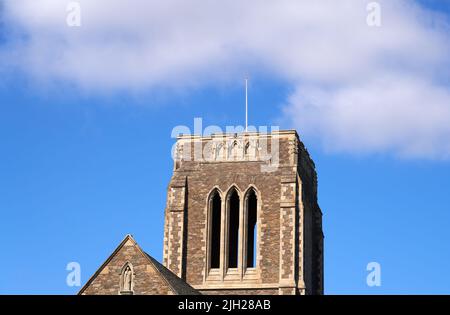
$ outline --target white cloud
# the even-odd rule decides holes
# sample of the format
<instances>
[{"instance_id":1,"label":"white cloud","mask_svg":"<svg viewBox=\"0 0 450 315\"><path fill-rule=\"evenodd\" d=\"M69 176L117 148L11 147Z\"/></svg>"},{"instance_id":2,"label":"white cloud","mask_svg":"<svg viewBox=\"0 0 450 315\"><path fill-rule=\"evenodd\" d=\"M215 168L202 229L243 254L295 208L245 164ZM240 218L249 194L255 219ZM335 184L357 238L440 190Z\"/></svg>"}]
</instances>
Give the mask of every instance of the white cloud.
<instances>
[{"instance_id":1,"label":"white cloud","mask_svg":"<svg viewBox=\"0 0 450 315\"><path fill-rule=\"evenodd\" d=\"M402 76L381 75L376 78L346 86L327 89L323 89L313 86L300 86L290 98L285 109L285 114L312 138L320 139L328 150L350 152L392 152L397 155L405 157L436 158L450 158L450 91L446 88L433 85L424 80Z\"/></svg>"},{"instance_id":2,"label":"white cloud","mask_svg":"<svg viewBox=\"0 0 450 315\"><path fill-rule=\"evenodd\" d=\"M66 0L13 0L5 2L4 19L21 34L4 46L0 66L18 67L40 80L64 80L91 90L134 90L173 86L187 87L214 83L254 71L288 80L296 89L286 102L284 115L301 133L319 140L329 149L348 152L390 152L404 156L436 158L450 158L450 99L448 82L450 29L445 18L415 5L409 0L381 0L381 27L369 27L366 23L366 0L288 0L266 1L254 0L238 1L182 0L148 1L128 0L80 0L83 25L79 28L66 26Z\"/></svg>"}]
</instances>

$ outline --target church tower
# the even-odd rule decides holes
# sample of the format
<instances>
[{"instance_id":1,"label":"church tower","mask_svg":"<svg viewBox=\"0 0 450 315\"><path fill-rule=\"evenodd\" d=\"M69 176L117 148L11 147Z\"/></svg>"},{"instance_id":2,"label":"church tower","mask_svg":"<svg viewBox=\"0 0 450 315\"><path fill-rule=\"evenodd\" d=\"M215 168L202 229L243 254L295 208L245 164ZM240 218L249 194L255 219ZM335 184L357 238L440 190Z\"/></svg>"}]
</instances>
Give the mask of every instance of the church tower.
<instances>
[{"instance_id":1,"label":"church tower","mask_svg":"<svg viewBox=\"0 0 450 315\"><path fill-rule=\"evenodd\" d=\"M323 247L322 214L317 202L317 178L314 164L295 130L266 133L248 132L237 134L213 134L209 136L183 135L178 137L174 152L175 157L173 175L169 184L165 220L163 264L170 270L203 294L323 294Z\"/></svg>"}]
</instances>

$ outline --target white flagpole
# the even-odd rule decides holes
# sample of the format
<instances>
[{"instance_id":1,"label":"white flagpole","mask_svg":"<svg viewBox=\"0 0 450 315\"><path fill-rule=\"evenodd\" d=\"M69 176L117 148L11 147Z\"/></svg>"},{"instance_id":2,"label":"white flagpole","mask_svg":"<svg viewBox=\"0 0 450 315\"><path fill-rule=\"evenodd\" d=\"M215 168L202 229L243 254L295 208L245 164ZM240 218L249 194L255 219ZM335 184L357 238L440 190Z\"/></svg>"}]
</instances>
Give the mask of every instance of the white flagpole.
<instances>
[{"instance_id":1,"label":"white flagpole","mask_svg":"<svg viewBox=\"0 0 450 315\"><path fill-rule=\"evenodd\" d=\"M248 86L248 80L246 77L245 82L245 132L247 132L248 126L248 89L247 84Z\"/></svg>"}]
</instances>

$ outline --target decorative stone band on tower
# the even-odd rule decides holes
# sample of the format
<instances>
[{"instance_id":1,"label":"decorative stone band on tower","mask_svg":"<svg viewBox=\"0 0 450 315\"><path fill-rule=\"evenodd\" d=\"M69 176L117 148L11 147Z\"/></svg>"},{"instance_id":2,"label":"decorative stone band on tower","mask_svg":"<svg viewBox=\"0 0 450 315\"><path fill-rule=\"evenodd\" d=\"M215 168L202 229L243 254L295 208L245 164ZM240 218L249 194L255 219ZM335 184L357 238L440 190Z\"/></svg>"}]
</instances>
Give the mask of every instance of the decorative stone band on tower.
<instances>
[{"instance_id":1,"label":"decorative stone band on tower","mask_svg":"<svg viewBox=\"0 0 450 315\"><path fill-rule=\"evenodd\" d=\"M173 175L169 185L165 215L164 250L164 265L195 288L205 294L323 294L323 247L322 214L317 202L317 178L314 164L295 130L266 133L216 134L209 136L182 135L177 140Z\"/></svg>"}]
</instances>

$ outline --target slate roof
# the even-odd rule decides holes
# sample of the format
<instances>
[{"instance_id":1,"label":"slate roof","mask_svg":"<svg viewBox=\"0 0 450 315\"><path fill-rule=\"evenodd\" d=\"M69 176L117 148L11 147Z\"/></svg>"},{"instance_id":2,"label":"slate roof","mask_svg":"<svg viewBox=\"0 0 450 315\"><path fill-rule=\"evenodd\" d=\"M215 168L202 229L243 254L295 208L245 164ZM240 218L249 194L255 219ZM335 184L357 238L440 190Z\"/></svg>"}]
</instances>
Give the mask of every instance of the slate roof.
<instances>
[{"instance_id":1,"label":"slate roof","mask_svg":"<svg viewBox=\"0 0 450 315\"><path fill-rule=\"evenodd\" d=\"M161 275L167 282L169 285L177 295L200 295L200 292L195 289L182 279L165 267L152 257L146 253L147 256Z\"/></svg>"}]
</instances>

